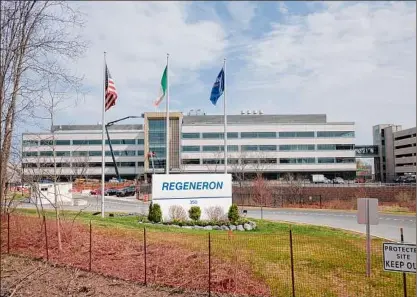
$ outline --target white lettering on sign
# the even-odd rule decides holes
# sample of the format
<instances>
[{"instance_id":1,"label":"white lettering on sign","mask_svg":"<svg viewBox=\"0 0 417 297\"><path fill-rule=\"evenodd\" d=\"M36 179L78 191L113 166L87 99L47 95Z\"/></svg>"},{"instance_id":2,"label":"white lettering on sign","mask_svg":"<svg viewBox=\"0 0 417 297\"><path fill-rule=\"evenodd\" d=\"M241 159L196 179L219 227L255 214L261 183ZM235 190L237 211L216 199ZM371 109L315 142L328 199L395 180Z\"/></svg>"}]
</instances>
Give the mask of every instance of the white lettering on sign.
<instances>
[{"instance_id":1,"label":"white lettering on sign","mask_svg":"<svg viewBox=\"0 0 417 297\"><path fill-rule=\"evenodd\" d=\"M404 272L416 273L416 244L394 243L383 243L383 253L384 269L385 271Z\"/></svg>"}]
</instances>

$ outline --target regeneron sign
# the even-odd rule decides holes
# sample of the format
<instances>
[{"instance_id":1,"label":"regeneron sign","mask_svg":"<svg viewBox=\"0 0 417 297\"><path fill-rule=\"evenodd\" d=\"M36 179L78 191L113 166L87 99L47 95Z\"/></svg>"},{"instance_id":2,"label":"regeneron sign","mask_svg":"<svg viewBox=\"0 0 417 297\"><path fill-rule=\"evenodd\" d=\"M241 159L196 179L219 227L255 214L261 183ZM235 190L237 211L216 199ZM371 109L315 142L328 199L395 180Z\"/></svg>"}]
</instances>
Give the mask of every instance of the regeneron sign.
<instances>
[{"instance_id":1,"label":"regeneron sign","mask_svg":"<svg viewBox=\"0 0 417 297\"><path fill-rule=\"evenodd\" d=\"M154 174L152 178L152 199L154 203L158 203L161 207L164 219L169 221L169 206L176 205L182 206L187 211L192 206L199 206L202 211L202 219L207 219L207 217L205 209L212 206L221 206L225 215L232 203L232 179L231 174L172 174L168 175L162 174Z\"/></svg>"}]
</instances>

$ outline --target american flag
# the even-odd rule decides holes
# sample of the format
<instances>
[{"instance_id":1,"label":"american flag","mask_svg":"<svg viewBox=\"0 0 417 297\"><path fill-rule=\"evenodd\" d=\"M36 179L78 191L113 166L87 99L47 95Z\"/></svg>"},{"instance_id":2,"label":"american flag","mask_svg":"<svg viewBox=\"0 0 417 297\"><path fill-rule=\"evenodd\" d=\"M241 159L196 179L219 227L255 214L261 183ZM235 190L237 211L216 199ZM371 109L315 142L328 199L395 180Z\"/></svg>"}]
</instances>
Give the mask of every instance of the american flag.
<instances>
[{"instance_id":1,"label":"american flag","mask_svg":"<svg viewBox=\"0 0 417 297\"><path fill-rule=\"evenodd\" d=\"M117 101L118 96L114 82L108 69L107 65L106 63L105 72L105 111L106 111L116 104L116 99Z\"/></svg>"}]
</instances>

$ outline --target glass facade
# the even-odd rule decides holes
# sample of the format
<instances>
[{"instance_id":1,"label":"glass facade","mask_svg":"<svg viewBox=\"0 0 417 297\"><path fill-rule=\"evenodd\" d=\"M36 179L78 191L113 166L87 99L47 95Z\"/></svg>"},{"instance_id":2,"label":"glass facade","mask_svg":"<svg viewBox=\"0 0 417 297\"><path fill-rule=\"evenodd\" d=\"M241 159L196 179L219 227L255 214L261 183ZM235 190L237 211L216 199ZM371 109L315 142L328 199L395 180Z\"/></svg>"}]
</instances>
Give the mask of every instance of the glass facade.
<instances>
[{"instance_id":1,"label":"glass facade","mask_svg":"<svg viewBox=\"0 0 417 297\"><path fill-rule=\"evenodd\" d=\"M148 135L149 152L153 152L156 154L153 158L153 164L154 168L165 168L166 154L166 119L149 119L148 124L149 124ZM150 161L150 167L152 167L151 163Z\"/></svg>"}]
</instances>

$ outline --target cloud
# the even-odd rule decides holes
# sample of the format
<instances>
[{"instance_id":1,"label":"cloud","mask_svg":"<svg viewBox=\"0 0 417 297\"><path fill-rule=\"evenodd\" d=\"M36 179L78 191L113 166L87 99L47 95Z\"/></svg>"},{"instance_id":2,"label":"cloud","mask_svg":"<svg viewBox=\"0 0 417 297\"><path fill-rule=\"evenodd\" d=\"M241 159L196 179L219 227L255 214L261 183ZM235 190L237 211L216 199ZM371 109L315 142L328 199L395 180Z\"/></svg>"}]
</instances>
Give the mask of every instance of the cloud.
<instances>
[{"instance_id":1,"label":"cloud","mask_svg":"<svg viewBox=\"0 0 417 297\"><path fill-rule=\"evenodd\" d=\"M280 2L278 3L279 7L279 11L280 13L285 15L288 14L288 8L285 4L284 2Z\"/></svg>"},{"instance_id":2,"label":"cloud","mask_svg":"<svg viewBox=\"0 0 417 297\"><path fill-rule=\"evenodd\" d=\"M278 23L273 23L271 31L265 36L254 41L246 53L246 67L235 72L229 66L229 75L235 75L236 84L229 86L228 98L239 98L233 106L235 113L242 109L263 109L271 113L327 113L329 121L356 121L357 142L371 143L371 126L381 123L398 123L407 126L414 126L416 121L416 91L415 87L416 75L416 12L414 3L399 2L378 4L368 2L343 5L325 4L322 9L302 16L294 14Z\"/></svg>"},{"instance_id":3,"label":"cloud","mask_svg":"<svg viewBox=\"0 0 417 297\"><path fill-rule=\"evenodd\" d=\"M238 2L232 1L228 1L227 4L227 8L232 20L236 25L240 26L240 29L246 29L254 18L256 13L256 6L253 2L237 1Z\"/></svg>"},{"instance_id":4,"label":"cloud","mask_svg":"<svg viewBox=\"0 0 417 297\"><path fill-rule=\"evenodd\" d=\"M103 52L107 51L107 64L114 80L119 94L118 104L105 115L111 119L125 116L127 112L142 112L146 110L153 110L152 102L157 97L161 76L166 63L166 54L170 53L170 84L179 88L185 84L192 84L196 86L200 85L199 71L219 62L224 55L223 51L227 44L223 28L218 24L212 21L188 21L188 14L193 13L189 9L189 4L184 2L90 2L82 4L82 8L88 16L88 23L83 33L84 37L90 41L91 45L86 54L85 58L81 60L73 67L85 75L84 85L92 90L86 98L84 108L78 107L67 111L71 116L78 117L80 122L97 121L101 119L101 105L103 77ZM174 103L180 98L172 98ZM68 121L66 116L61 121Z\"/></svg>"}]
</instances>

